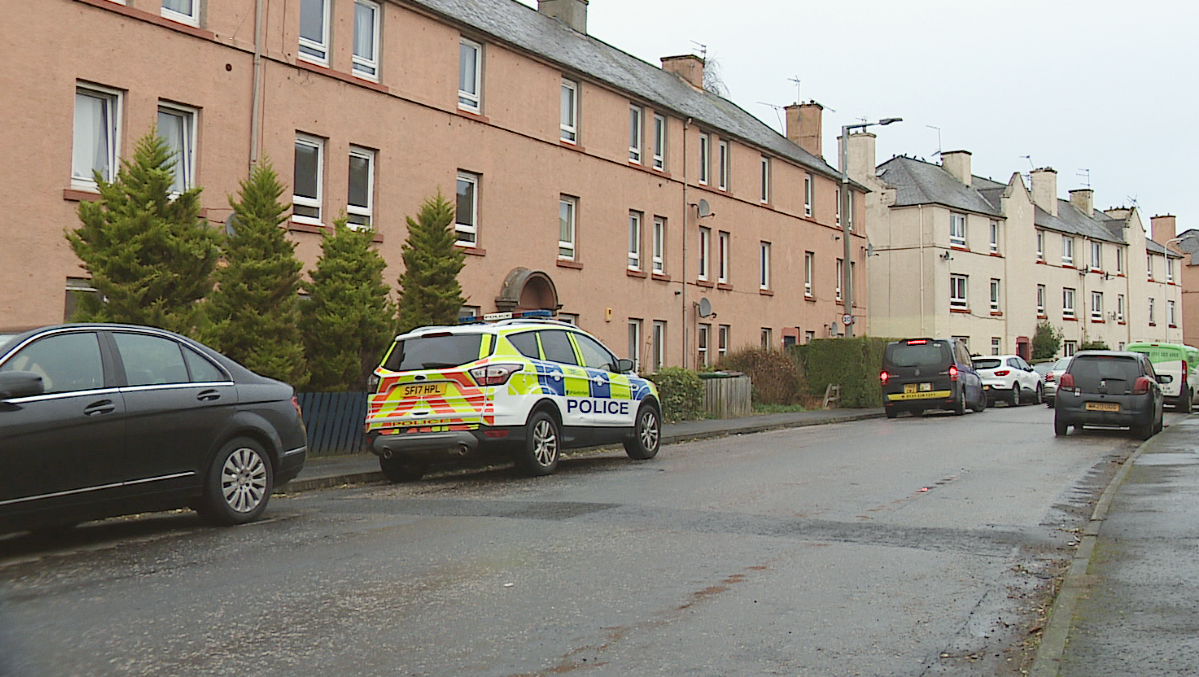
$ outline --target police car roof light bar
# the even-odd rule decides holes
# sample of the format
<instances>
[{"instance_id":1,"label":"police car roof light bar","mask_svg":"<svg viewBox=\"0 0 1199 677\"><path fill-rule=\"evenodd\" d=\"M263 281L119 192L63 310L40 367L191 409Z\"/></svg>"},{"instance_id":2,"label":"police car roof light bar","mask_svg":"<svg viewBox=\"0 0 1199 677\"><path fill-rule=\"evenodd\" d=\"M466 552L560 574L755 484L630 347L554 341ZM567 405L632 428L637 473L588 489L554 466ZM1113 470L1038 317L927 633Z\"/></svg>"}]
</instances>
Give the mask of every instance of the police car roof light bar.
<instances>
[{"instance_id":1,"label":"police car roof light bar","mask_svg":"<svg viewBox=\"0 0 1199 677\"><path fill-rule=\"evenodd\" d=\"M545 320L553 318L553 311L542 309L537 310L518 311L491 313L480 316L464 316L459 318L459 324L470 324L488 322L497 322L518 319L540 319Z\"/></svg>"}]
</instances>

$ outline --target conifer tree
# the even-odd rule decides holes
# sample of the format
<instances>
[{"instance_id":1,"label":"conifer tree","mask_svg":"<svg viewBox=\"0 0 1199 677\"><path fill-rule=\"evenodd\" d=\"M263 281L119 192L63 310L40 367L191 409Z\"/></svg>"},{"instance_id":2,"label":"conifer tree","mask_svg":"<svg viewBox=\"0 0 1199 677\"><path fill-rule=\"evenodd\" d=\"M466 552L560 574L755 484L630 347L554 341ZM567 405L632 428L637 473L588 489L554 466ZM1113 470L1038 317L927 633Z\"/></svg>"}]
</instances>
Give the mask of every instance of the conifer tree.
<instances>
[{"instance_id":1,"label":"conifer tree","mask_svg":"<svg viewBox=\"0 0 1199 677\"><path fill-rule=\"evenodd\" d=\"M386 263L372 246L373 232L352 230L348 227L346 217L342 216L334 221L334 231L323 236L321 257L311 275L311 282L304 284L311 299L301 304L301 329L311 376L307 389L325 391L366 390L367 379L376 366L392 336L395 308L389 297L390 290L382 278Z\"/></svg>"},{"instance_id":2,"label":"conifer tree","mask_svg":"<svg viewBox=\"0 0 1199 677\"><path fill-rule=\"evenodd\" d=\"M426 325L444 325L456 323L459 310L465 301L457 276L464 266L465 254L454 246L457 234L453 228L454 209L439 190L436 195L427 199L422 205L415 221L411 216L407 218L409 235L401 250L406 269L399 279L400 291L398 328L401 333Z\"/></svg>"},{"instance_id":3,"label":"conifer tree","mask_svg":"<svg viewBox=\"0 0 1199 677\"><path fill-rule=\"evenodd\" d=\"M116 179L110 183L96 173L100 201L79 203L78 212L82 225L65 235L87 271L98 294L81 295L76 321L122 322L154 326L187 334L193 333L202 321L200 300L212 290L220 235L201 218L198 186L172 197L173 169L176 163L168 144L153 129L137 142L132 160L122 160Z\"/></svg>"},{"instance_id":4,"label":"conifer tree","mask_svg":"<svg viewBox=\"0 0 1199 677\"><path fill-rule=\"evenodd\" d=\"M226 265L216 270L217 287L209 297L207 315L211 323L204 333L205 340L213 347L257 373L284 381L300 388L309 380L299 328L299 299L302 265L294 254L295 244L287 239L285 231L279 227L287 218L288 205L280 202L284 189L269 161L252 168L248 179L240 182L239 200L230 195L229 201L234 211L233 232L226 238L222 253Z\"/></svg>"}]
</instances>

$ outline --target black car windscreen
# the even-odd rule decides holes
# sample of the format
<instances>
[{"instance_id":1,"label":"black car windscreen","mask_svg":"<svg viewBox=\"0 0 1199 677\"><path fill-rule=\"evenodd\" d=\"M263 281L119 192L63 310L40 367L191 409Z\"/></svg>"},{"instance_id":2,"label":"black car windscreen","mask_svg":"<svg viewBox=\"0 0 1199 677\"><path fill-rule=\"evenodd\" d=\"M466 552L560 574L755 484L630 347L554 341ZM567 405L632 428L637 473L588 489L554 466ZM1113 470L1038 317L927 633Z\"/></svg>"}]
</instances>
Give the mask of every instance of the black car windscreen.
<instances>
[{"instance_id":1,"label":"black car windscreen","mask_svg":"<svg viewBox=\"0 0 1199 677\"><path fill-rule=\"evenodd\" d=\"M398 341L386 360L384 368L396 372L456 367L479 360L483 334L466 334L458 335L441 333Z\"/></svg>"},{"instance_id":2,"label":"black car windscreen","mask_svg":"<svg viewBox=\"0 0 1199 677\"><path fill-rule=\"evenodd\" d=\"M952 362L947 345L934 343L925 343L923 344L894 344L888 348L889 353L888 361L896 367L922 367L943 365Z\"/></svg>"}]
</instances>

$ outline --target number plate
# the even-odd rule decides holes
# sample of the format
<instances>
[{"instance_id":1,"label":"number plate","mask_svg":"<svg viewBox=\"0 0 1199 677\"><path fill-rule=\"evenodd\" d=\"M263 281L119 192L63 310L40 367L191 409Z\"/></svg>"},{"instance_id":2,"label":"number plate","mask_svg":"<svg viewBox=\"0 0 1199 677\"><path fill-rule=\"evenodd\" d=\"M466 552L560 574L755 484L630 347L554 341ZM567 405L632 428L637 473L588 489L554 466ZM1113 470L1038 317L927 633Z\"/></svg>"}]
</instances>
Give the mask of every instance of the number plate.
<instances>
[{"instance_id":1,"label":"number plate","mask_svg":"<svg viewBox=\"0 0 1199 677\"><path fill-rule=\"evenodd\" d=\"M926 393L932 391L932 384L927 382L916 384L914 383L904 384L904 394L914 394L918 392L922 392Z\"/></svg>"},{"instance_id":2,"label":"number plate","mask_svg":"<svg viewBox=\"0 0 1199 677\"><path fill-rule=\"evenodd\" d=\"M1085 410L1090 411L1118 412L1120 411L1120 407L1119 403L1095 402L1087 402L1085 405Z\"/></svg>"},{"instance_id":3,"label":"number plate","mask_svg":"<svg viewBox=\"0 0 1199 677\"><path fill-rule=\"evenodd\" d=\"M421 383L419 384L409 384L401 386L402 390L402 397L405 399L435 395L438 396L445 396L447 383Z\"/></svg>"},{"instance_id":4,"label":"number plate","mask_svg":"<svg viewBox=\"0 0 1199 677\"><path fill-rule=\"evenodd\" d=\"M912 394L917 392L917 384L913 383L904 384L904 394Z\"/></svg>"}]
</instances>

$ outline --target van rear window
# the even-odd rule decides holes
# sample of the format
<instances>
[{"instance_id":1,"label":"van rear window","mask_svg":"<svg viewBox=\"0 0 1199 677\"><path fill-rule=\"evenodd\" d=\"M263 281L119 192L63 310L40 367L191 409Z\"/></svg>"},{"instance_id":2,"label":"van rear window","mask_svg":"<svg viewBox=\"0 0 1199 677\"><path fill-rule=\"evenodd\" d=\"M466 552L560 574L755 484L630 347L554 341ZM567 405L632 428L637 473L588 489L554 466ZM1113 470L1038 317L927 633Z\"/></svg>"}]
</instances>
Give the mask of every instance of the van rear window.
<instances>
[{"instance_id":1,"label":"van rear window","mask_svg":"<svg viewBox=\"0 0 1199 677\"><path fill-rule=\"evenodd\" d=\"M893 344L887 347L887 362L896 367L914 367L943 365L953 361L946 344L932 342L923 344Z\"/></svg>"},{"instance_id":2,"label":"van rear window","mask_svg":"<svg viewBox=\"0 0 1199 677\"><path fill-rule=\"evenodd\" d=\"M405 339L397 342L384 364L385 369L396 372L456 367L479 360L482 341L482 334L440 334L435 336L429 336Z\"/></svg>"}]
</instances>

